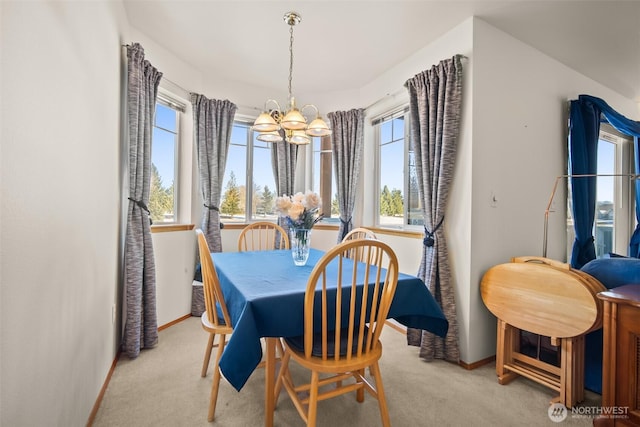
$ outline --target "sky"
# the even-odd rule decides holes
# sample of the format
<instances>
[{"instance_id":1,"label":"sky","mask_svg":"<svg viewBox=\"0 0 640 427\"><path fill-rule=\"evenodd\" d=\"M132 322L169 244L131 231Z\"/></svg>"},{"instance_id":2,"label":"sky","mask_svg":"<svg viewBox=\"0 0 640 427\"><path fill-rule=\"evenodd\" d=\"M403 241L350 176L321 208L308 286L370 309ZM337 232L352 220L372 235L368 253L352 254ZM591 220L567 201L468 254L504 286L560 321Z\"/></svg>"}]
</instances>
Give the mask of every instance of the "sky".
<instances>
[{"instance_id":1,"label":"sky","mask_svg":"<svg viewBox=\"0 0 640 427\"><path fill-rule=\"evenodd\" d=\"M155 128L153 132L153 139L152 162L157 168L162 179L162 185L166 188L170 187L173 181L175 173L175 134L171 132L177 132L176 117L176 111L161 104L156 104L156 125L169 131L165 131Z\"/></svg>"},{"instance_id":2,"label":"sky","mask_svg":"<svg viewBox=\"0 0 640 427\"><path fill-rule=\"evenodd\" d=\"M598 144L598 161L597 174L615 174L615 144L601 139ZM614 177L598 177L597 182L597 201L613 201L614 182L622 178Z\"/></svg>"},{"instance_id":3,"label":"sky","mask_svg":"<svg viewBox=\"0 0 640 427\"><path fill-rule=\"evenodd\" d=\"M238 185L245 185L247 161L246 151L248 126L236 126L233 129L231 137L231 143L225 169L225 176L222 191L223 195L231 171L233 171ZM253 177L254 185L258 185L262 190L266 184L271 191L275 191L275 180L270 159L271 148L268 143L254 140L253 165Z\"/></svg>"}]
</instances>

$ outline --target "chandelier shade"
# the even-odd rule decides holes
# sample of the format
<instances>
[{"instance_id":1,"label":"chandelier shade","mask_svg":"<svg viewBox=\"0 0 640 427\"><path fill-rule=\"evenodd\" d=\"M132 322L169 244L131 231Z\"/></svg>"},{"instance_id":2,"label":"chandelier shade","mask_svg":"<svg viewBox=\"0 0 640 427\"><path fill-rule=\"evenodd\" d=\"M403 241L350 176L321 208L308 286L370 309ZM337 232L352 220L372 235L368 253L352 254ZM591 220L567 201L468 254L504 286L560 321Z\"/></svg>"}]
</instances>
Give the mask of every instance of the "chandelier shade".
<instances>
[{"instance_id":1,"label":"chandelier shade","mask_svg":"<svg viewBox=\"0 0 640 427\"><path fill-rule=\"evenodd\" d=\"M278 130L273 130L275 131L269 131L259 132L256 138L257 139L264 142L278 142L283 141L283 139L280 134Z\"/></svg>"},{"instance_id":2,"label":"chandelier shade","mask_svg":"<svg viewBox=\"0 0 640 427\"><path fill-rule=\"evenodd\" d=\"M293 107L285 115L280 124L283 129L290 130L304 130L306 127L306 119L302 114L297 108Z\"/></svg>"},{"instance_id":3,"label":"chandelier shade","mask_svg":"<svg viewBox=\"0 0 640 427\"><path fill-rule=\"evenodd\" d=\"M286 141L292 144L301 145L305 145L310 143L310 137L302 130L295 130L293 131L287 131Z\"/></svg>"},{"instance_id":4,"label":"chandelier shade","mask_svg":"<svg viewBox=\"0 0 640 427\"><path fill-rule=\"evenodd\" d=\"M307 135L319 137L326 136L331 134L331 130L329 128L327 124L321 117L318 117L312 121L308 126L306 131Z\"/></svg>"},{"instance_id":5,"label":"chandelier shade","mask_svg":"<svg viewBox=\"0 0 640 427\"><path fill-rule=\"evenodd\" d=\"M295 103L295 98L292 94L293 52L293 27L301 21L301 16L295 12L287 12L284 16L284 21L290 28L290 42L289 46L290 60L288 86L288 103L286 111L282 111L278 103L274 100L270 99L266 101L265 108L255 121L251 129L258 132L257 139L266 142L279 142L283 140L279 130L285 130L284 140L293 144L309 144L312 137L330 136L331 130L326 122L322 119L316 106L308 103L298 110ZM303 113L306 108L314 108L316 113L315 117L309 125ZM276 105L276 109L268 109L267 105L271 102Z\"/></svg>"},{"instance_id":6,"label":"chandelier shade","mask_svg":"<svg viewBox=\"0 0 640 427\"><path fill-rule=\"evenodd\" d=\"M279 130L280 127L273 117L267 112L262 112L254 122L253 129L259 132L271 132Z\"/></svg>"}]
</instances>

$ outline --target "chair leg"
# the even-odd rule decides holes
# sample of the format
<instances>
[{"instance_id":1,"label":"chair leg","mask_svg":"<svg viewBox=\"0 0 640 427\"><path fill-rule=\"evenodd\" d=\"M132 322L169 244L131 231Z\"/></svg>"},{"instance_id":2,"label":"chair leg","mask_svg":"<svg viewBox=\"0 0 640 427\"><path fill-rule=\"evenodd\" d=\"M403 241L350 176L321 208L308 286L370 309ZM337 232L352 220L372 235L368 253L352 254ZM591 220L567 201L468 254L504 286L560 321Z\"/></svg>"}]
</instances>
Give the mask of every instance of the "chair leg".
<instances>
[{"instance_id":1,"label":"chair leg","mask_svg":"<svg viewBox=\"0 0 640 427\"><path fill-rule=\"evenodd\" d=\"M307 427L316 427L317 410L318 396L319 391L318 389L319 377L319 373L316 371L312 371L311 379L309 400L307 418Z\"/></svg>"},{"instance_id":2,"label":"chair leg","mask_svg":"<svg viewBox=\"0 0 640 427\"><path fill-rule=\"evenodd\" d=\"M378 363L377 361L370 367L374 377L376 386L376 391L383 427L390 427L391 424L383 386L381 374Z\"/></svg>"},{"instance_id":3,"label":"chair leg","mask_svg":"<svg viewBox=\"0 0 640 427\"><path fill-rule=\"evenodd\" d=\"M276 346L278 353L279 351L280 358L284 357L285 352L283 346L281 339L278 339L276 342ZM276 356L277 358L277 355Z\"/></svg>"},{"instance_id":4,"label":"chair leg","mask_svg":"<svg viewBox=\"0 0 640 427\"><path fill-rule=\"evenodd\" d=\"M364 402L365 394L365 392L364 387L360 387L356 392L356 400L361 403ZM360 369L362 370L358 370L358 373L364 378L365 373L365 369Z\"/></svg>"},{"instance_id":5,"label":"chair leg","mask_svg":"<svg viewBox=\"0 0 640 427\"><path fill-rule=\"evenodd\" d=\"M281 390L283 383L284 376L290 374L288 370L288 365L290 358L290 354L284 351L279 372L276 381L274 395L274 409L277 405L278 401Z\"/></svg>"},{"instance_id":6,"label":"chair leg","mask_svg":"<svg viewBox=\"0 0 640 427\"><path fill-rule=\"evenodd\" d=\"M215 410L217 401L217 397L221 374L219 368L219 362L225 346L226 342L226 336L223 334L221 334L218 349L214 363L214 368L210 399L208 415L208 421L211 422L214 420Z\"/></svg>"},{"instance_id":7,"label":"chair leg","mask_svg":"<svg viewBox=\"0 0 640 427\"><path fill-rule=\"evenodd\" d=\"M214 333L210 333L209 336L208 342L205 353L202 369L201 373L201 377L206 377L207 372L211 354L214 343L215 335Z\"/></svg>"}]
</instances>

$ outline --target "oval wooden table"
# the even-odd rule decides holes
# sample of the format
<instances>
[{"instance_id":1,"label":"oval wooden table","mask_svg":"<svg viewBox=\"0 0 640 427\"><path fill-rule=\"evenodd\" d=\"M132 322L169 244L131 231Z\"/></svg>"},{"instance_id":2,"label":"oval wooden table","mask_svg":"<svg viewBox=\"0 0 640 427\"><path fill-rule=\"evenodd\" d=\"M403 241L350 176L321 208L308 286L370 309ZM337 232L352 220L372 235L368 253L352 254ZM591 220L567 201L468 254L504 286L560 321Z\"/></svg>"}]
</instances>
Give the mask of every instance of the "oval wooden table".
<instances>
[{"instance_id":1,"label":"oval wooden table","mask_svg":"<svg viewBox=\"0 0 640 427\"><path fill-rule=\"evenodd\" d=\"M598 281L584 272L573 269L567 264L541 257L516 257L509 263L496 265L487 271L481 280L481 296L486 306L497 318L496 372L500 384L506 384L521 375L557 391L560 395L552 401L571 407L584 399L584 334L602 326L602 304L596 294L607 289ZM560 348L560 367L520 353L519 348L519 330L526 331L551 338L551 344Z\"/></svg>"}]
</instances>

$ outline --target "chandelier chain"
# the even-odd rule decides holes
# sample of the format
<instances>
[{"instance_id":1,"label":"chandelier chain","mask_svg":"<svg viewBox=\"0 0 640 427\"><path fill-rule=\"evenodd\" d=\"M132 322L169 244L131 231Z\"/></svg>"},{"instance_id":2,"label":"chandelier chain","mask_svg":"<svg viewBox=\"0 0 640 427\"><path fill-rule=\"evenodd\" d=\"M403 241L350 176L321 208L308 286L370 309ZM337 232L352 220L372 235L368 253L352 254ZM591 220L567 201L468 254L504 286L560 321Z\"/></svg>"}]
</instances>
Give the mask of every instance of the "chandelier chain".
<instances>
[{"instance_id":1,"label":"chandelier chain","mask_svg":"<svg viewBox=\"0 0 640 427\"><path fill-rule=\"evenodd\" d=\"M291 99L292 95L292 84L293 62L293 43L294 39L293 32L293 25L290 25L290 44L289 48L290 56L289 73L288 84L289 99Z\"/></svg>"}]
</instances>

